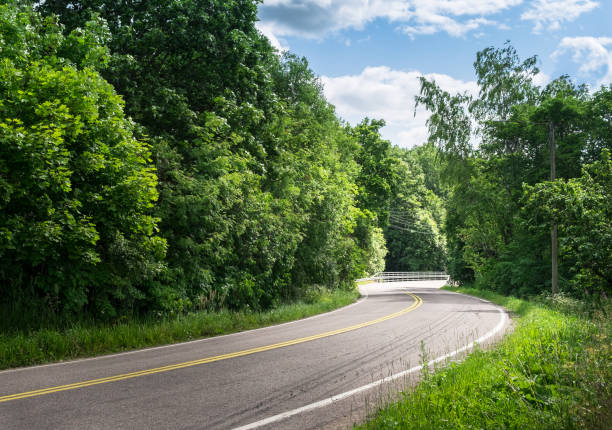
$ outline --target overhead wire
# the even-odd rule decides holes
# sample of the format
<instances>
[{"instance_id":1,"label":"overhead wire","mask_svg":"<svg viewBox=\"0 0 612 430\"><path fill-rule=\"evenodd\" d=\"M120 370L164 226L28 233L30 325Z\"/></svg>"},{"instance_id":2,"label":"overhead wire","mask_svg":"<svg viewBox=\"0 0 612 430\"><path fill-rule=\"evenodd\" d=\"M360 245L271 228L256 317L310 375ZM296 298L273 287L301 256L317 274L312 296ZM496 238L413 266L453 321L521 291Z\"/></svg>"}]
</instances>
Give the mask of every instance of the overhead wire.
<instances>
[{"instance_id":1,"label":"overhead wire","mask_svg":"<svg viewBox=\"0 0 612 430\"><path fill-rule=\"evenodd\" d=\"M435 233L432 228L431 230L428 229L415 227L415 225L398 220L390 219L390 227L402 228L403 229L412 231L416 232L429 233Z\"/></svg>"},{"instance_id":2,"label":"overhead wire","mask_svg":"<svg viewBox=\"0 0 612 430\"><path fill-rule=\"evenodd\" d=\"M425 234L435 235L435 232L431 231L422 231L409 229L404 227L391 224L388 227L390 228L408 232L416 233Z\"/></svg>"}]
</instances>

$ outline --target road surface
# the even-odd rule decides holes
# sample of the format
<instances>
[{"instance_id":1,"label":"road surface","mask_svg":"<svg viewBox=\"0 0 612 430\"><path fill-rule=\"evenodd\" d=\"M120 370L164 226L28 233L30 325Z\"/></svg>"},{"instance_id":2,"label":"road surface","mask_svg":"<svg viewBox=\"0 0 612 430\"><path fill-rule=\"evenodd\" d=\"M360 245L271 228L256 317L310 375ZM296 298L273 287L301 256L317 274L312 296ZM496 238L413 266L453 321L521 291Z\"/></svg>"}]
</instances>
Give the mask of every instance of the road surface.
<instances>
[{"instance_id":1,"label":"road surface","mask_svg":"<svg viewBox=\"0 0 612 430\"><path fill-rule=\"evenodd\" d=\"M423 361L443 361L457 356L474 342L485 343L500 337L507 325L507 315L498 307L475 298L439 290L444 281L424 281L365 285L361 287L366 297L354 304L330 313L286 324L203 340L95 358L0 372L0 429L213 429L260 428L295 429L346 428L363 418L365 412L389 398L418 374Z\"/></svg>"}]
</instances>

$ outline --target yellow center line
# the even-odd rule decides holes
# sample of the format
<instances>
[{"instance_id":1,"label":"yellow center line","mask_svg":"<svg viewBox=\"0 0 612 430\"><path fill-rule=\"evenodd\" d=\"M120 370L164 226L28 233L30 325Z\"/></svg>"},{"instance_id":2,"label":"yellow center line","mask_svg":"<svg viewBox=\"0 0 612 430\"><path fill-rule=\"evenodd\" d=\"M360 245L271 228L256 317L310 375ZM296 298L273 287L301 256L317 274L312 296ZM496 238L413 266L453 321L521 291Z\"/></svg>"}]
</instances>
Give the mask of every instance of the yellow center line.
<instances>
[{"instance_id":1,"label":"yellow center line","mask_svg":"<svg viewBox=\"0 0 612 430\"><path fill-rule=\"evenodd\" d=\"M0 403L20 399L70 390L139 377L209 363L253 354L307 342L355 330L389 320L405 314L419 307L422 303L422 299L411 293L407 293L415 299L414 303L410 306L397 312L369 321L343 328L309 336L263 346L215 356L149 369L79 382L70 384L40 389L26 392L7 395L0 397Z\"/></svg>"}]
</instances>

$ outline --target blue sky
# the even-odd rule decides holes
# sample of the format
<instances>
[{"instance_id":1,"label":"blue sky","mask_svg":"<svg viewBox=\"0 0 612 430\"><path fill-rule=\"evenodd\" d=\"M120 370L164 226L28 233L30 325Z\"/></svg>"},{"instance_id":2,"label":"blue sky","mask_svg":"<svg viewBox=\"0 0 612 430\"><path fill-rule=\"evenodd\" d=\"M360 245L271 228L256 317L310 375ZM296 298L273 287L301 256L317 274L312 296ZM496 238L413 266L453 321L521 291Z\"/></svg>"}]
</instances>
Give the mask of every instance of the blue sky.
<instances>
[{"instance_id":1,"label":"blue sky","mask_svg":"<svg viewBox=\"0 0 612 430\"><path fill-rule=\"evenodd\" d=\"M434 79L446 90L476 92L475 76L472 67L476 52L488 46L500 47L509 39L522 58L538 55L541 73L536 80L540 85L563 74L570 74L577 82L586 83L593 88L612 83L612 1L608 0L265 0L260 7L258 28L280 49L286 49L309 60L312 69L321 77L328 100L335 105L340 116L354 125L366 116L385 119L388 125L382 130L383 136L402 147L410 147L423 142L427 136L425 124L426 112L419 110L414 116L414 95L419 91L418 77L422 75Z\"/></svg>"}]
</instances>

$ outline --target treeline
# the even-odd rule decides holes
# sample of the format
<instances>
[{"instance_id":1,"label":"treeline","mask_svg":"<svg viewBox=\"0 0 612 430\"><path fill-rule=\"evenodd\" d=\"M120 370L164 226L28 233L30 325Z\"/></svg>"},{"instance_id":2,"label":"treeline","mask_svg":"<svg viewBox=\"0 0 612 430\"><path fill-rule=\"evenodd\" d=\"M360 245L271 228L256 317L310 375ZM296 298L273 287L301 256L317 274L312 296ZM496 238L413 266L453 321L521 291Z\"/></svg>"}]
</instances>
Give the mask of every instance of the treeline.
<instances>
[{"instance_id":1,"label":"treeline","mask_svg":"<svg viewBox=\"0 0 612 430\"><path fill-rule=\"evenodd\" d=\"M488 48L478 53L474 64L480 90L478 95L450 94L442 90L432 81L422 80L421 93L416 102L426 106L432 114L429 120L430 141L438 147L443 155L443 177L448 187L446 227L449 257L448 266L452 279L465 283L475 282L482 287L522 295L551 291L551 229L557 224L559 252L559 290L579 296L612 294L612 162L609 154L612 149L612 86L604 86L594 91L583 85L577 85L567 76L562 76L541 87L534 85L533 78L538 72L536 56L521 61L512 45L507 44L500 49ZM555 149L556 179L551 181L551 155L552 141Z\"/></svg>"},{"instance_id":2,"label":"treeline","mask_svg":"<svg viewBox=\"0 0 612 430\"><path fill-rule=\"evenodd\" d=\"M391 266L408 268L431 268L441 261L445 245L438 228L443 212L426 208L439 197L426 187L419 156L392 147L378 132L385 122L366 119L354 128L339 120L305 59L277 52L255 28L257 5L255 0L213 0L120 2L100 0L65 1L49 0L42 2L4 1L0 9L0 304L16 317L25 310L66 316L89 315L100 318L147 313L172 314L187 310L229 308L267 309L283 301L301 297L313 284L333 288L351 286L354 279L383 269L387 251L383 229L389 237ZM398 215L423 239L423 252L411 256L401 252L405 240L389 228Z\"/></svg>"}]
</instances>

